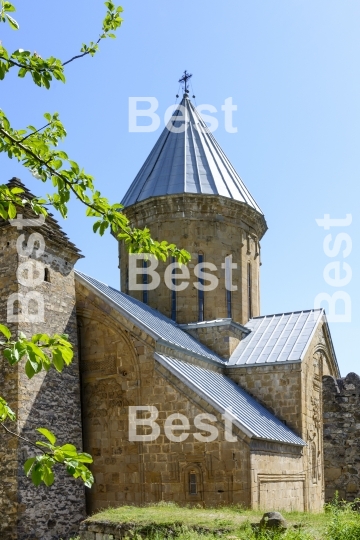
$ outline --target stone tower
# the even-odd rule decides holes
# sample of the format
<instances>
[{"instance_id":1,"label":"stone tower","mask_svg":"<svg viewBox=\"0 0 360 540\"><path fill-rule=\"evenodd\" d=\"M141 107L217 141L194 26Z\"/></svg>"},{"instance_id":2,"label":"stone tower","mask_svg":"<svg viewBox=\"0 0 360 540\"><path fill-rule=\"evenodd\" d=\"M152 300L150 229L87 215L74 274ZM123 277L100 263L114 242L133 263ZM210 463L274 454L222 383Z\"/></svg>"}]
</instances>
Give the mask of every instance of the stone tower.
<instances>
[{"instance_id":1,"label":"stone tower","mask_svg":"<svg viewBox=\"0 0 360 540\"><path fill-rule=\"evenodd\" d=\"M188 269L190 274L187 287L176 291L169 290L164 279L165 268L172 262L160 263L156 270L161 277L160 284L155 290L138 291L131 284L132 272L125 246L120 242L121 290L150 305L181 324L228 318L243 324L260 313L259 269L260 265L260 241L267 228L266 222L262 212L189 99L189 95L185 93L182 100L126 194L122 202L132 225L141 228L148 227L154 239L167 240L190 252L192 257ZM194 274L197 263L205 263L206 271L217 278L212 287L210 281L200 280ZM232 280L225 266L226 257L228 269L233 263ZM144 278L140 275L137 280L146 279L150 285L150 277ZM168 273L168 284L174 278ZM179 279L175 284L182 284L185 279ZM137 261L138 266L150 263ZM228 278L226 288L225 271ZM203 283L205 290L200 290ZM180 273L181 269L172 272Z\"/></svg>"},{"instance_id":2,"label":"stone tower","mask_svg":"<svg viewBox=\"0 0 360 540\"><path fill-rule=\"evenodd\" d=\"M67 333L75 351L74 362L60 374L52 368L48 373L42 372L30 380L25 375L24 362L12 367L4 362L1 367L1 394L16 413L18 421L17 428L8 422L8 429L17 429L18 433L33 442L42 438L34 429L45 426L57 435L57 444L72 443L81 449L82 443L79 372L77 357L77 329L75 303L74 264L81 256L78 249L73 245L50 214L43 223L28 210L22 208L13 224L0 220L0 308L1 322L10 326L14 337L21 331L28 337L36 333ZM37 451L13 437L0 428L0 503L1 511L0 536L2 540L21 540L27 538L47 540L69 536L77 531L79 521L83 518L85 511L85 498L83 485L56 467L56 481L51 488L33 486L24 473L23 466L27 457L34 455ZM31 193L16 179L12 179L8 185L25 188L25 198L32 198ZM25 283L30 272L29 266L34 268L34 284L30 287Z\"/></svg>"}]
</instances>

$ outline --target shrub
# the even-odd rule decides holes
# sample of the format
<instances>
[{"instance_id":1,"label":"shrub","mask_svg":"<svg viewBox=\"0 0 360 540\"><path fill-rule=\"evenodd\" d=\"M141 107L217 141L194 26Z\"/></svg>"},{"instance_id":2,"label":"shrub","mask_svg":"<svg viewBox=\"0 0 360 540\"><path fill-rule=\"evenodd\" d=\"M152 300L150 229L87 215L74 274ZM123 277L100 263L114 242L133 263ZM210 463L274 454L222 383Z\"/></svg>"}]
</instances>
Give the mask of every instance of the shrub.
<instances>
[{"instance_id":1,"label":"shrub","mask_svg":"<svg viewBox=\"0 0 360 540\"><path fill-rule=\"evenodd\" d=\"M360 540L360 514L358 510L360 501L358 499L351 503L351 502L340 501L337 492L334 499L330 504L326 506L326 510L330 515L330 521L326 530L326 540Z\"/></svg>"}]
</instances>

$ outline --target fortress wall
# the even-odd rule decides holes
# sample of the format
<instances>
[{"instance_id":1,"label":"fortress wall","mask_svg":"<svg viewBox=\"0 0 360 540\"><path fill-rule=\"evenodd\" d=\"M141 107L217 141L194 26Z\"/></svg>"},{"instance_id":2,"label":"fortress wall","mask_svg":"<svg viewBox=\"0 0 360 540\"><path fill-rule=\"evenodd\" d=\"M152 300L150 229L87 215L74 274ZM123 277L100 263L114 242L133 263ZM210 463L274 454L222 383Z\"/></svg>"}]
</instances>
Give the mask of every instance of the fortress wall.
<instances>
[{"instance_id":1,"label":"fortress wall","mask_svg":"<svg viewBox=\"0 0 360 540\"><path fill-rule=\"evenodd\" d=\"M330 502L337 490L341 499L352 501L360 496L360 455L359 451L360 445L360 376L354 373L349 373L346 377L337 379L330 376L323 377L323 401L325 480L325 496L326 502Z\"/></svg>"}]
</instances>

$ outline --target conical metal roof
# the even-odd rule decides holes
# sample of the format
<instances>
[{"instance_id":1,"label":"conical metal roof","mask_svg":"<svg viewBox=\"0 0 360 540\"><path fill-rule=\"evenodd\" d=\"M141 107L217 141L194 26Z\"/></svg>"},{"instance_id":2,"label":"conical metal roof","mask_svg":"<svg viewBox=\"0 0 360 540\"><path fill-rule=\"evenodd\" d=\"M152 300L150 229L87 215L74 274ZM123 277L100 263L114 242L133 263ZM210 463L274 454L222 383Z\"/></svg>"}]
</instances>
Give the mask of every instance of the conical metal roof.
<instances>
[{"instance_id":1,"label":"conical metal roof","mask_svg":"<svg viewBox=\"0 0 360 540\"><path fill-rule=\"evenodd\" d=\"M196 109L190 100L186 92L181 102L175 110L172 118L163 131L153 149L122 200L122 204L126 207L151 197L187 193L193 194L218 195L246 203L258 212L263 213L249 192Z\"/></svg>"}]
</instances>

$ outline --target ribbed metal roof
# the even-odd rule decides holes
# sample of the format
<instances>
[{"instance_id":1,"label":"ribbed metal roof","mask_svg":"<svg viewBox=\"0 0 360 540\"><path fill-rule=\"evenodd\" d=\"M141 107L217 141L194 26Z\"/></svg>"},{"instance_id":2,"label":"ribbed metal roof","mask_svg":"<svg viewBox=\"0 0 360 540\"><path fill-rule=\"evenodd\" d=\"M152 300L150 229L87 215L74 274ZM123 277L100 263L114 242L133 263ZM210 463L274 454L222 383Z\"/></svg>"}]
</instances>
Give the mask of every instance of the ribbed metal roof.
<instances>
[{"instance_id":1,"label":"ribbed metal roof","mask_svg":"<svg viewBox=\"0 0 360 540\"><path fill-rule=\"evenodd\" d=\"M183 330L173 321L162 314L158 311L135 299L97 280L78 271L74 271L76 279L87 287L91 289L109 303L129 320L131 321L150 335L157 341L172 348L177 348L186 353L204 358L222 365L225 365L225 360L209 349Z\"/></svg>"},{"instance_id":2,"label":"ribbed metal roof","mask_svg":"<svg viewBox=\"0 0 360 540\"><path fill-rule=\"evenodd\" d=\"M228 377L215 371L206 369L190 363L161 354L155 353L156 360L220 412L230 411L233 416L233 423L249 436L255 438L302 446L307 444L277 418Z\"/></svg>"},{"instance_id":3,"label":"ribbed metal roof","mask_svg":"<svg viewBox=\"0 0 360 540\"><path fill-rule=\"evenodd\" d=\"M230 326L237 329L246 334L250 333L250 330L243 325L234 321L233 319L229 318L222 318L213 320L206 321L202 321L190 323L185 323L179 324L179 327L187 331L189 330L200 329L211 327L220 326Z\"/></svg>"},{"instance_id":4,"label":"ribbed metal roof","mask_svg":"<svg viewBox=\"0 0 360 540\"><path fill-rule=\"evenodd\" d=\"M262 212L194 106L186 93L172 115L177 120L171 120L160 136L153 149L121 202L125 206L129 206L153 196L159 196L188 193L209 195L218 195L246 203L261 214Z\"/></svg>"},{"instance_id":5,"label":"ribbed metal roof","mask_svg":"<svg viewBox=\"0 0 360 540\"><path fill-rule=\"evenodd\" d=\"M313 336L320 319L324 316L324 309L318 309L316 310L300 311L253 318L244 326L251 331L239 344L229 359L229 365L255 365L301 361L306 353L307 347Z\"/></svg>"}]
</instances>

